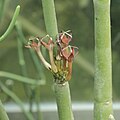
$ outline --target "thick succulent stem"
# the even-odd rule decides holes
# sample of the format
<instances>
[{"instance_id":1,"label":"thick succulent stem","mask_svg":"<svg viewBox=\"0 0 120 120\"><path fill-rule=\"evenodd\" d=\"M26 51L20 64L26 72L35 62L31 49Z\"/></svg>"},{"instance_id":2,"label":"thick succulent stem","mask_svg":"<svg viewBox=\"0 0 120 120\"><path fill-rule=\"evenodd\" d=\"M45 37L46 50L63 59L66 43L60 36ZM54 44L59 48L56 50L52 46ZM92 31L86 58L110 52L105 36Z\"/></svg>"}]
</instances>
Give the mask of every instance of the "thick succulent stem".
<instances>
[{"instance_id":1,"label":"thick succulent stem","mask_svg":"<svg viewBox=\"0 0 120 120\"><path fill-rule=\"evenodd\" d=\"M64 85L60 84L54 83L54 88L56 99L58 110L59 116L59 120L74 120L72 111L71 102L71 98L70 93L69 86L68 82L65 82Z\"/></svg>"},{"instance_id":2,"label":"thick succulent stem","mask_svg":"<svg viewBox=\"0 0 120 120\"><path fill-rule=\"evenodd\" d=\"M58 33L57 23L55 9L54 4L54 0L42 0L43 10L44 14L44 18L45 22L46 30L49 36L50 35L55 41L56 36Z\"/></svg>"},{"instance_id":3,"label":"thick succulent stem","mask_svg":"<svg viewBox=\"0 0 120 120\"><path fill-rule=\"evenodd\" d=\"M93 0L94 2L94 10L95 14L94 18L95 24L95 73L94 90L94 120L108 120L109 118L109 116L111 116L113 111L112 110L112 75L111 58L111 37L110 20L110 0Z\"/></svg>"}]
</instances>

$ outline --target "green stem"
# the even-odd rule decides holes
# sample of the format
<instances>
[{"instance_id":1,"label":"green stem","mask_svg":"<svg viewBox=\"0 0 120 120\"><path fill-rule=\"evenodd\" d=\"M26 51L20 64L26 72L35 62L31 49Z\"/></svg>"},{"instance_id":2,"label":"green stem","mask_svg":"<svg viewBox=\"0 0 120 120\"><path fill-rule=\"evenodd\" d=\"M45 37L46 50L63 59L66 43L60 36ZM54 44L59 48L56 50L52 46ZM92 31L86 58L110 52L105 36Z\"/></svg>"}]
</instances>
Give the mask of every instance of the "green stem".
<instances>
[{"instance_id":1,"label":"green stem","mask_svg":"<svg viewBox=\"0 0 120 120\"><path fill-rule=\"evenodd\" d=\"M19 37L17 41L18 41L18 50L19 62L21 69L22 75L26 77L28 77L27 73L27 69L26 66L23 52L23 43L20 39ZM30 86L24 83L23 84L24 89L26 96L29 101L32 100L29 98L31 98L30 94L31 96L31 92L32 90ZM30 104L32 102L30 102L28 103ZM30 105L30 106L31 106L32 105Z\"/></svg>"},{"instance_id":2,"label":"green stem","mask_svg":"<svg viewBox=\"0 0 120 120\"><path fill-rule=\"evenodd\" d=\"M12 20L9 26L6 31L0 38L0 42L4 40L9 34L12 30L15 24L15 23L20 11L20 7L19 4L16 8L15 12L12 18Z\"/></svg>"},{"instance_id":3,"label":"green stem","mask_svg":"<svg viewBox=\"0 0 120 120\"><path fill-rule=\"evenodd\" d=\"M10 89L9 89L0 81L0 86L3 91L9 96L18 104L25 115L28 118L28 120L34 120L33 116L30 113L25 110L23 103ZM0 120L6 120L6 119L0 119ZM1 113L0 114L1 114ZM1 115L0 115L1 116Z\"/></svg>"},{"instance_id":4,"label":"green stem","mask_svg":"<svg viewBox=\"0 0 120 120\"><path fill-rule=\"evenodd\" d=\"M28 77L26 65L23 52L23 43L20 39L20 38L17 39L18 45L18 50L19 62L21 69L22 74L24 77ZM23 83L24 89L28 99L29 99L30 91L29 87L27 87L29 86L24 83L24 85Z\"/></svg>"},{"instance_id":5,"label":"green stem","mask_svg":"<svg viewBox=\"0 0 120 120\"><path fill-rule=\"evenodd\" d=\"M17 41L18 43L18 53L19 59L19 63L21 67L22 75L27 77L27 70L24 57L23 50L23 46L22 41L20 41L19 37Z\"/></svg>"},{"instance_id":6,"label":"green stem","mask_svg":"<svg viewBox=\"0 0 120 120\"><path fill-rule=\"evenodd\" d=\"M113 113L112 108L112 74L111 57L111 41L110 16L110 0L93 0L94 2L94 6L95 18L94 16L95 24L95 73L94 90L94 120L106 120L110 119L110 115L111 117Z\"/></svg>"},{"instance_id":7,"label":"green stem","mask_svg":"<svg viewBox=\"0 0 120 120\"><path fill-rule=\"evenodd\" d=\"M56 15L55 11L54 0L42 0L42 4L43 8L44 18L46 30L48 35L50 35L50 38L51 36L53 40L55 40L58 33L58 29L57 24ZM55 45L53 52L54 50L54 54L58 53L57 52L57 49Z\"/></svg>"},{"instance_id":8,"label":"green stem","mask_svg":"<svg viewBox=\"0 0 120 120\"><path fill-rule=\"evenodd\" d=\"M59 83L54 83L54 90L56 98L57 106L58 108L59 120L73 120L73 118L74 120L72 111L71 106L71 100L69 86L68 82L66 82L65 85L57 84ZM57 33L58 35L57 22L56 17L54 4L54 0L42 0L43 11L44 13L45 24L47 32L53 39L54 40L55 40ZM57 51L55 47L54 52L55 55Z\"/></svg>"},{"instance_id":9,"label":"green stem","mask_svg":"<svg viewBox=\"0 0 120 120\"><path fill-rule=\"evenodd\" d=\"M25 77L22 77L22 76L11 73L2 71L0 71L0 77L10 78L15 80L29 84L36 85L40 85L45 84L39 80L40 81L37 80Z\"/></svg>"},{"instance_id":10,"label":"green stem","mask_svg":"<svg viewBox=\"0 0 120 120\"><path fill-rule=\"evenodd\" d=\"M42 0L43 10L45 23L47 34L50 35L55 41L56 36L58 33L57 23L55 9L54 4L54 0Z\"/></svg>"},{"instance_id":11,"label":"green stem","mask_svg":"<svg viewBox=\"0 0 120 120\"><path fill-rule=\"evenodd\" d=\"M3 106L1 100L0 101L0 120L9 120L9 119Z\"/></svg>"},{"instance_id":12,"label":"green stem","mask_svg":"<svg viewBox=\"0 0 120 120\"><path fill-rule=\"evenodd\" d=\"M54 88L56 99L58 110L59 116L59 120L74 120L72 110L71 103L71 99L70 101L71 97L70 94L69 85L67 81L64 85L54 83Z\"/></svg>"}]
</instances>

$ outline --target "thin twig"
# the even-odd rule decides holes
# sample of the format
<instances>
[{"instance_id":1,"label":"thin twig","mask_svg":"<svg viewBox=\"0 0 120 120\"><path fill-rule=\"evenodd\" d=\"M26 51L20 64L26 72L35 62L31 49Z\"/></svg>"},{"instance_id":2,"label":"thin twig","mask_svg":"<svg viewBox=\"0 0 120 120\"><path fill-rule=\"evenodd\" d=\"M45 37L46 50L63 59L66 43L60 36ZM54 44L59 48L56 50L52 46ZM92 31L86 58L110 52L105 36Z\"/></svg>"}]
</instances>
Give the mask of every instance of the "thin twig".
<instances>
[{"instance_id":1,"label":"thin twig","mask_svg":"<svg viewBox=\"0 0 120 120\"><path fill-rule=\"evenodd\" d=\"M43 81L42 83L40 79L39 81L37 80L25 77L11 73L2 71L0 71L0 77L3 77L13 79L17 81L30 84L35 85L44 85Z\"/></svg>"},{"instance_id":2,"label":"thin twig","mask_svg":"<svg viewBox=\"0 0 120 120\"><path fill-rule=\"evenodd\" d=\"M20 11L20 7L19 4L16 8L16 9L13 16L10 24L6 31L0 38L0 42L2 42L9 34L12 30L14 26Z\"/></svg>"}]
</instances>

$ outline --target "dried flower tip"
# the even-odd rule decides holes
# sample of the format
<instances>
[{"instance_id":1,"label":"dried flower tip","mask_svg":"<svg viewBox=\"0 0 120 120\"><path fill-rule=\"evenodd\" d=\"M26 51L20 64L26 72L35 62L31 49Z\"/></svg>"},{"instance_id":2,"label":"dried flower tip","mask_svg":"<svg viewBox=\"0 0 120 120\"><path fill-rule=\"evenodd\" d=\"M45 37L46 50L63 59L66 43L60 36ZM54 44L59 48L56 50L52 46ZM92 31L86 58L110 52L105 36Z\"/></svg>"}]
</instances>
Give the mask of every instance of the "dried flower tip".
<instances>
[{"instance_id":1,"label":"dried flower tip","mask_svg":"<svg viewBox=\"0 0 120 120\"><path fill-rule=\"evenodd\" d=\"M66 47L61 50L61 54L66 60L71 61L72 61L74 57L75 57L78 52L78 48L73 46L70 46L70 45ZM76 50L77 48L77 52Z\"/></svg>"},{"instance_id":2,"label":"dried flower tip","mask_svg":"<svg viewBox=\"0 0 120 120\"><path fill-rule=\"evenodd\" d=\"M62 48L68 45L72 38L72 34L70 30L68 31L59 33L57 37L57 43L60 48Z\"/></svg>"},{"instance_id":3,"label":"dried flower tip","mask_svg":"<svg viewBox=\"0 0 120 120\"><path fill-rule=\"evenodd\" d=\"M43 46L49 50L52 50L54 46L54 43L52 39L49 35L47 35L40 40L40 41ZM48 36L49 40L48 39L47 43L43 41L46 37L47 38Z\"/></svg>"},{"instance_id":4,"label":"dried flower tip","mask_svg":"<svg viewBox=\"0 0 120 120\"><path fill-rule=\"evenodd\" d=\"M72 31L70 30L66 31L64 31L63 34L64 34L72 39Z\"/></svg>"},{"instance_id":5,"label":"dried flower tip","mask_svg":"<svg viewBox=\"0 0 120 120\"><path fill-rule=\"evenodd\" d=\"M40 43L39 38L35 38L33 39L29 39L28 44L24 47L29 48L33 48L41 46L40 45Z\"/></svg>"},{"instance_id":6,"label":"dried flower tip","mask_svg":"<svg viewBox=\"0 0 120 120\"><path fill-rule=\"evenodd\" d=\"M49 39L50 37L47 33L47 35L41 38L40 41L41 41L48 37Z\"/></svg>"}]
</instances>

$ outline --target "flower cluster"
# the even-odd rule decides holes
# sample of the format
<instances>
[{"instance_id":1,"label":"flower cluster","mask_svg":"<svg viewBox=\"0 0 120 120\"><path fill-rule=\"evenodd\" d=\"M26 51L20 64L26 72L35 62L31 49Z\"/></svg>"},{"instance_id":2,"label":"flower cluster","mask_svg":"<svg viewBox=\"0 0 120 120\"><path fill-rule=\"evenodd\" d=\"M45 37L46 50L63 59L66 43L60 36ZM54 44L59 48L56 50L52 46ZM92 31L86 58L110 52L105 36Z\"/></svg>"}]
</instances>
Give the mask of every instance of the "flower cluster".
<instances>
[{"instance_id":1,"label":"flower cluster","mask_svg":"<svg viewBox=\"0 0 120 120\"><path fill-rule=\"evenodd\" d=\"M52 71L55 81L56 82L61 84L71 79L72 71L72 67L73 59L78 52L78 48L74 46L69 45L69 43L72 39L72 32L69 30L65 32L64 31L60 32L57 36L56 41L55 43L49 35L45 35L47 36L41 38L37 37L34 39L30 39L28 42L27 48L34 48L39 57L46 68ZM48 63L45 59L42 54L41 49L42 45L43 46L48 50L49 54L50 63ZM57 54L54 54L54 48L58 48L56 49L55 49Z\"/></svg>"}]
</instances>

